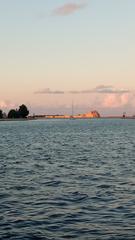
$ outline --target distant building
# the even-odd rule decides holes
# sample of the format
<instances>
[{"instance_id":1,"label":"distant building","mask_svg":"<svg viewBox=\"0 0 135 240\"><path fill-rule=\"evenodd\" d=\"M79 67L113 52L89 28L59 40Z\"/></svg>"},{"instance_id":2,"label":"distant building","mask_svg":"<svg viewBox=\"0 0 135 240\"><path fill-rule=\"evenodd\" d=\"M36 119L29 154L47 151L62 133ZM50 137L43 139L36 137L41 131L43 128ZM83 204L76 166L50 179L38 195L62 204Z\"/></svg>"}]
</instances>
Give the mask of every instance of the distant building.
<instances>
[{"instance_id":1,"label":"distant building","mask_svg":"<svg viewBox=\"0 0 135 240\"><path fill-rule=\"evenodd\" d=\"M96 111L93 111L89 112L85 114L84 114L86 118L100 118L100 114Z\"/></svg>"},{"instance_id":2,"label":"distant building","mask_svg":"<svg viewBox=\"0 0 135 240\"><path fill-rule=\"evenodd\" d=\"M126 112L124 112L122 117L125 118L126 118Z\"/></svg>"},{"instance_id":3,"label":"distant building","mask_svg":"<svg viewBox=\"0 0 135 240\"><path fill-rule=\"evenodd\" d=\"M36 118L41 119L71 119L71 116L69 115L62 115L56 114L58 115L35 115L31 118L38 119ZM73 114L72 118L80 119L93 118L100 118L100 114L96 111L92 111L90 112L82 114L74 115Z\"/></svg>"},{"instance_id":4,"label":"distant building","mask_svg":"<svg viewBox=\"0 0 135 240\"><path fill-rule=\"evenodd\" d=\"M92 111L87 113L81 114L79 114L73 117L77 118L100 118L100 114L96 111Z\"/></svg>"}]
</instances>

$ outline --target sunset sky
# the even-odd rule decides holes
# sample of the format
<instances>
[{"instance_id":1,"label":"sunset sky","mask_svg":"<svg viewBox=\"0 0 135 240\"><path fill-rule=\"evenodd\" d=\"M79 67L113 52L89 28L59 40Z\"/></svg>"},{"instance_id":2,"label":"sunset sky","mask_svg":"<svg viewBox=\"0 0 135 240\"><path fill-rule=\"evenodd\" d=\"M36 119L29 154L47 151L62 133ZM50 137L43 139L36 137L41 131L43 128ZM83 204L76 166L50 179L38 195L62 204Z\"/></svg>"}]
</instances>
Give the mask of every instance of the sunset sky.
<instances>
[{"instance_id":1,"label":"sunset sky","mask_svg":"<svg viewBox=\"0 0 135 240\"><path fill-rule=\"evenodd\" d=\"M74 102L75 113L97 110L104 115L109 114L122 114L123 110L130 114L135 114L135 9L135 0L62 0L0 0L0 108L7 112L9 108L14 108L23 103L27 105L32 113L70 113L72 101Z\"/></svg>"}]
</instances>

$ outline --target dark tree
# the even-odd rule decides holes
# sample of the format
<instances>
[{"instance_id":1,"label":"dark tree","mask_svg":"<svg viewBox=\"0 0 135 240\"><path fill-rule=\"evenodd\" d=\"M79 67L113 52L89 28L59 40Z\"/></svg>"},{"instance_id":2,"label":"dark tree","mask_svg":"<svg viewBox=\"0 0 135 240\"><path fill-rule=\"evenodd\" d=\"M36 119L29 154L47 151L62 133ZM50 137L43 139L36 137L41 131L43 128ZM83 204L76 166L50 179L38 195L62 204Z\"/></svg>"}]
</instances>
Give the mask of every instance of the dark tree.
<instances>
[{"instance_id":1,"label":"dark tree","mask_svg":"<svg viewBox=\"0 0 135 240\"><path fill-rule=\"evenodd\" d=\"M19 118L19 115L17 110L13 109L11 109L8 114L8 118Z\"/></svg>"},{"instance_id":2,"label":"dark tree","mask_svg":"<svg viewBox=\"0 0 135 240\"><path fill-rule=\"evenodd\" d=\"M3 113L1 109L0 111L0 119L4 118L3 117Z\"/></svg>"},{"instance_id":3,"label":"dark tree","mask_svg":"<svg viewBox=\"0 0 135 240\"><path fill-rule=\"evenodd\" d=\"M26 118L28 116L29 112L29 111L25 105L23 103L19 108L18 113L20 118Z\"/></svg>"}]
</instances>

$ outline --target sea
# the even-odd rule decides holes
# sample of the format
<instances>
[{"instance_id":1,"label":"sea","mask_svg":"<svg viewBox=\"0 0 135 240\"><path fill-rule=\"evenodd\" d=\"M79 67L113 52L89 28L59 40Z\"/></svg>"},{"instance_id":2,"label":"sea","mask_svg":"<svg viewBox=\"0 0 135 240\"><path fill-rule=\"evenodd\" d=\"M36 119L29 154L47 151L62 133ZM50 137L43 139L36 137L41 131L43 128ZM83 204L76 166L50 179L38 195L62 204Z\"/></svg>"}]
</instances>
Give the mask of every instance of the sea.
<instances>
[{"instance_id":1,"label":"sea","mask_svg":"<svg viewBox=\"0 0 135 240\"><path fill-rule=\"evenodd\" d=\"M0 240L6 239L15 240L31 240L35 239L44 240L68 240L72 239L79 240L124 240L135 239L135 120L131 119L107 119L57 120L12 121L7 121L0 122Z\"/></svg>"}]
</instances>

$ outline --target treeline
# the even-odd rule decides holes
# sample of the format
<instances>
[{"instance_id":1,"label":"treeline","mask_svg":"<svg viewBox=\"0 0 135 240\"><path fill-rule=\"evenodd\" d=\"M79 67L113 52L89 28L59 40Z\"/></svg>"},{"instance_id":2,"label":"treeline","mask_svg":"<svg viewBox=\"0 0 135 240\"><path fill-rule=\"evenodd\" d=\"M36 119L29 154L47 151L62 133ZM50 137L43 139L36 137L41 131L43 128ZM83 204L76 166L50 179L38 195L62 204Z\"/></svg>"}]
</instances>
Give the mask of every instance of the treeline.
<instances>
[{"instance_id":1,"label":"treeline","mask_svg":"<svg viewBox=\"0 0 135 240\"><path fill-rule=\"evenodd\" d=\"M23 104L18 108L20 109L13 109L9 110L8 114L6 115L1 109L0 112L0 119L5 118L11 118L9 119L18 118L27 118L28 114L29 116L29 111L27 107Z\"/></svg>"}]
</instances>

